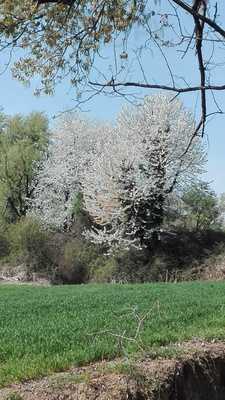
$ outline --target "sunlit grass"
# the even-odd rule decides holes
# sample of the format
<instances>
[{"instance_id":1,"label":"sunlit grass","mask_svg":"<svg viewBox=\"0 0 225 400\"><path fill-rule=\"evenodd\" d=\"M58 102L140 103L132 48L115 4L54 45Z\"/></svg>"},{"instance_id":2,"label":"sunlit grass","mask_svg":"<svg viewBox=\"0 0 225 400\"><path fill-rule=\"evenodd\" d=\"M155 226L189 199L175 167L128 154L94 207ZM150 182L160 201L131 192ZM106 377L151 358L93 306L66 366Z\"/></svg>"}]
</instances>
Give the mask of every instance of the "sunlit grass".
<instances>
[{"instance_id":1,"label":"sunlit grass","mask_svg":"<svg viewBox=\"0 0 225 400\"><path fill-rule=\"evenodd\" d=\"M126 332L125 336L132 337L135 333L138 324L133 315L133 310L136 306L136 313L140 316L149 312L141 333L144 349L148 349L173 342L190 339L194 337L207 338L225 338L225 283L196 283L168 284L119 285L95 285L40 287L4 285L0 285L0 386L16 381L40 376L53 371L66 369L72 364L78 365L105 358L113 358L119 354L116 338L107 333L97 334L103 331L119 334ZM124 340L124 350L131 353L136 352L138 348L137 344Z\"/></svg>"}]
</instances>

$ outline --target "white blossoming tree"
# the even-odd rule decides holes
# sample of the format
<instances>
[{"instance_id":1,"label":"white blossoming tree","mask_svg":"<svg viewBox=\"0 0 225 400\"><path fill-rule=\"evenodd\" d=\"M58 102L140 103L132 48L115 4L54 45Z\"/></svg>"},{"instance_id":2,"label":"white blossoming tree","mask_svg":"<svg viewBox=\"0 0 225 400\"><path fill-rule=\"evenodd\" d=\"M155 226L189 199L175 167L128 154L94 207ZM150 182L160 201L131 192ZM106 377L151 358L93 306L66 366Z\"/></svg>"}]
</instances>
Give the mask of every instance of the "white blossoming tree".
<instances>
[{"instance_id":1,"label":"white blossoming tree","mask_svg":"<svg viewBox=\"0 0 225 400\"><path fill-rule=\"evenodd\" d=\"M82 177L82 186L85 205L86 209L94 221L92 230L86 234L93 242L106 243L111 247L115 245L126 247L133 245L140 247L150 245L153 236L162 223L169 197L174 190L178 191L201 172L205 159L205 154L200 137L192 137L195 130L195 123L191 114L185 109L178 99L171 101L171 97L163 95L158 95L150 97L146 97L142 106L138 107L125 108L119 115L116 126L106 138L101 155L97 157L93 154L90 160L89 167L84 170Z\"/></svg>"},{"instance_id":2,"label":"white blossoming tree","mask_svg":"<svg viewBox=\"0 0 225 400\"><path fill-rule=\"evenodd\" d=\"M159 95L145 98L143 105L137 108L131 107L125 107L119 115L115 126L101 124L83 119L77 114L66 115L52 135L48 154L40 167L31 211L47 225L51 225L63 229L72 221L74 200L77 194L82 192L84 206L92 221L92 229L86 233L87 237L96 243L106 243L110 247L119 246L128 247L132 244L139 247L149 246L155 233L162 223L169 201L171 194L178 191L201 172L204 163L205 155L201 140L197 137L193 138L195 124L192 115L183 107L181 102L164 95Z\"/></svg>"},{"instance_id":3,"label":"white blossoming tree","mask_svg":"<svg viewBox=\"0 0 225 400\"><path fill-rule=\"evenodd\" d=\"M81 173L86 166L92 154L97 154L100 150L101 142L100 138L103 133L107 132L107 128L95 123L82 118L76 114L66 114L62 119L52 134L51 140L47 155L40 166L38 166L39 170L36 186L30 212L43 222L46 225L61 229L66 228L70 223L72 219L72 215L74 199L81 189L80 181L81 177ZM100 140L97 144L97 138Z\"/></svg>"}]
</instances>

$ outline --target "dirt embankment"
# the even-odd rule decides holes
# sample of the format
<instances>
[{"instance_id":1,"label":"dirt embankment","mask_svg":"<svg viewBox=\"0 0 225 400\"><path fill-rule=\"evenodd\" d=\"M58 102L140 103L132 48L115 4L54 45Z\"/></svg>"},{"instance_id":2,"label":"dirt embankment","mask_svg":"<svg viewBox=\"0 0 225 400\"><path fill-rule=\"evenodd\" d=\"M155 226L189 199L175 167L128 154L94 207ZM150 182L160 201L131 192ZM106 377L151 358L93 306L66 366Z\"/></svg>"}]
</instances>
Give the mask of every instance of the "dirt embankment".
<instances>
[{"instance_id":1,"label":"dirt embankment","mask_svg":"<svg viewBox=\"0 0 225 400\"><path fill-rule=\"evenodd\" d=\"M0 390L0 400L7 400L225 400L225 343L205 343L197 341L172 347L178 355L169 358L159 358L154 360L147 358L131 363L124 363L120 361L99 363L82 368L72 368L69 372L55 374L37 381L28 382L16 385Z\"/></svg>"}]
</instances>

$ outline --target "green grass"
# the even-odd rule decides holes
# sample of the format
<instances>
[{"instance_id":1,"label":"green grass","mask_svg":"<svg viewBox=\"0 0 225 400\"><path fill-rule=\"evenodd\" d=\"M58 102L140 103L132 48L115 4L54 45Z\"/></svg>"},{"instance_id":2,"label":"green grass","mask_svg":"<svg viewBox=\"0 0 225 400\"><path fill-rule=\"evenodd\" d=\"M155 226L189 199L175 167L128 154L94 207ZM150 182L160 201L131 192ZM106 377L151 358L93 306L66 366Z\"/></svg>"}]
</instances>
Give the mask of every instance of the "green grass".
<instances>
[{"instance_id":1,"label":"green grass","mask_svg":"<svg viewBox=\"0 0 225 400\"><path fill-rule=\"evenodd\" d=\"M128 336L132 336L136 330L137 324L131 313L131 307L137 307L137 311L141 316L151 310L143 328L142 335L143 345L146 350L172 342L187 340L193 337L208 338L225 338L225 283L197 283L167 284L119 285L98 285L42 287L0 285L0 387L15 381L32 378L46 374L52 371L64 370L72 364L79 365L103 358L112 358L118 355L117 339L107 334L89 335L95 332L100 332L106 330L119 334L126 330ZM136 343L126 342L126 351L133 353L137 351Z\"/></svg>"}]
</instances>

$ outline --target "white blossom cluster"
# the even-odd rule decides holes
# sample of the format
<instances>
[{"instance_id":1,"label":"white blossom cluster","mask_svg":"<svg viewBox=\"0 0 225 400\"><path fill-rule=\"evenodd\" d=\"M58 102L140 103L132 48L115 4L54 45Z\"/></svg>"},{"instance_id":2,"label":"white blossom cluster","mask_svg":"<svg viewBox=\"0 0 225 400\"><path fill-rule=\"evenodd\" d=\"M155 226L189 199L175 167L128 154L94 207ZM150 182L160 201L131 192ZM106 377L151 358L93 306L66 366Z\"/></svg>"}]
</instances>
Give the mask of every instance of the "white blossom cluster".
<instances>
[{"instance_id":1,"label":"white blossom cluster","mask_svg":"<svg viewBox=\"0 0 225 400\"><path fill-rule=\"evenodd\" d=\"M64 118L58 128L54 131L49 148L49 153L42 165L39 175L31 212L37 216L46 224L62 228L65 222L71 218L74 196L78 191L82 191L85 209L91 217L93 224L91 231L86 232L86 236L92 241L99 243L106 243L110 247L120 246L128 247L132 244L141 247L151 239L152 234L161 224L171 193L177 192L196 176L201 173L205 160L205 152L201 139L193 136L195 129L195 123L191 114L186 110L178 99L173 100L168 96L162 94L145 98L143 104L138 107L125 107L118 116L115 126L101 124L85 120L75 113Z\"/></svg>"},{"instance_id":2,"label":"white blossom cluster","mask_svg":"<svg viewBox=\"0 0 225 400\"><path fill-rule=\"evenodd\" d=\"M171 100L170 96L160 95L146 97L143 105L137 108L131 107L124 108L118 117L116 125L105 141L101 156L92 158L90 168L85 169L82 179L83 192L86 209L95 221L95 225L92 231L86 235L95 242L102 243L106 242L110 245L128 246L132 243L139 246L151 238L152 233L161 222L161 218L166 206L168 198L173 191L177 190L201 172L205 159L205 154L200 138L192 138L195 129L195 125L192 115L186 111L179 100Z\"/></svg>"},{"instance_id":3,"label":"white blossom cluster","mask_svg":"<svg viewBox=\"0 0 225 400\"><path fill-rule=\"evenodd\" d=\"M74 199L81 186L81 174L84 168L86 168L89 159L92 153L96 154L99 150L100 143L96 143L101 134L106 132L107 128L103 129L101 125L89 121L81 118L76 114L68 114L61 119L60 123L52 133L48 153L39 167L39 172L37 178L37 184L35 190L30 213L34 215L46 225L58 228L62 228L70 222L73 206Z\"/></svg>"}]
</instances>

